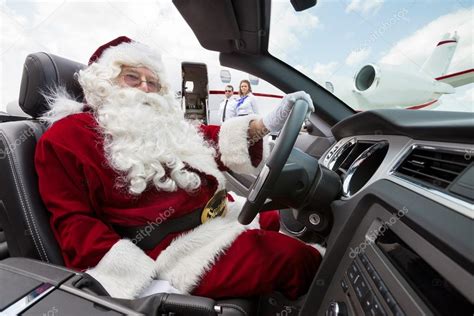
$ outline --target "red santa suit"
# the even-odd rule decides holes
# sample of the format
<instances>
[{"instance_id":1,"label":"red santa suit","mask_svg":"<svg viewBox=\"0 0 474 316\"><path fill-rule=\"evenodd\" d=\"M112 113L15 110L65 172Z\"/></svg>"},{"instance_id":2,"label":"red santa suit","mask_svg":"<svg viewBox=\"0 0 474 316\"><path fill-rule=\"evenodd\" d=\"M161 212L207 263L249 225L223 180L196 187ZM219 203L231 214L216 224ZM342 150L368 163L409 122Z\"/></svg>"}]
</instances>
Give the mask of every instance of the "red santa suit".
<instances>
[{"instance_id":1,"label":"red santa suit","mask_svg":"<svg viewBox=\"0 0 474 316\"><path fill-rule=\"evenodd\" d=\"M225 186L225 179L220 170L226 168L243 173L258 173L258 165L269 153L262 140L249 148L247 138L248 124L254 117L248 116L230 120L221 126L201 126L199 135L207 145L217 147L217 156L196 152L182 152L178 155L188 170L199 176L199 187L191 191L179 187L169 191L160 190L149 184L140 194L132 194L127 188L118 184L125 175L111 165L104 132L100 124L100 112L92 103L89 109L66 97L57 97L50 112L61 113L65 107L75 113L56 121L44 134L37 145L35 160L41 196L51 215L51 227L59 244L67 267L86 271L97 279L113 297L134 298L148 286L154 278L167 280L181 292L216 298L260 295L277 290L292 298L296 298L307 290L322 258L315 249L299 241L276 232L279 227L274 214L263 214L247 227L238 223L237 217L244 199L235 195L229 202L227 216L214 218L188 231L171 233L153 248L144 251L132 240L120 236L114 229L116 225L124 227L150 226L157 230L169 220L179 218L205 205L215 192ZM132 42L122 40L101 50L107 52L109 47L124 48L110 56L101 52L93 61L107 65L103 58L129 65L144 65L163 76L156 60L148 62L143 56L134 56L137 60L121 60L124 51L130 56ZM85 74L80 74L80 82L84 89L87 101L100 103L88 90Z\"/></svg>"}]
</instances>

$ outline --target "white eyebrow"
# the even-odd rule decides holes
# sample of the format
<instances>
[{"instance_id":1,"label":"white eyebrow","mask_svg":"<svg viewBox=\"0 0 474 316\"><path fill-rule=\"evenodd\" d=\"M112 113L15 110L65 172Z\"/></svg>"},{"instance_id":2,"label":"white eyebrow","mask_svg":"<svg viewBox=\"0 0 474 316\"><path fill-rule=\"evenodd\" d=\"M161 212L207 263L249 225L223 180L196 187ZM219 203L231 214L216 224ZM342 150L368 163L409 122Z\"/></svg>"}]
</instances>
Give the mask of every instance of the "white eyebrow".
<instances>
[{"instance_id":1,"label":"white eyebrow","mask_svg":"<svg viewBox=\"0 0 474 316\"><path fill-rule=\"evenodd\" d=\"M142 74L135 70L131 69L124 69L123 72L125 74L133 74L139 76L137 77L141 77ZM158 78L153 76L154 77L149 77L145 75L143 75L147 78L148 82L149 80L153 80L157 82L158 84L159 80Z\"/></svg>"}]
</instances>

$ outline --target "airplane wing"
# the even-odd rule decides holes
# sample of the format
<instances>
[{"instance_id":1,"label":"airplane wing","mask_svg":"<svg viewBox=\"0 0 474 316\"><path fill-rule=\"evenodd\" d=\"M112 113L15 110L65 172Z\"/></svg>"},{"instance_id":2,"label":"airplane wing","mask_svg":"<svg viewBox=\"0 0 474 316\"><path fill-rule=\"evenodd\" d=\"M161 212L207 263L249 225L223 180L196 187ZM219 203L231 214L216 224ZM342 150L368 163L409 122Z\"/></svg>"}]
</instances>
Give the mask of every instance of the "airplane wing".
<instances>
[{"instance_id":1,"label":"airplane wing","mask_svg":"<svg viewBox=\"0 0 474 316\"><path fill-rule=\"evenodd\" d=\"M448 84L454 87L454 88L472 83L474 82L474 69L470 69L446 75L445 75L435 78L437 80Z\"/></svg>"}]
</instances>

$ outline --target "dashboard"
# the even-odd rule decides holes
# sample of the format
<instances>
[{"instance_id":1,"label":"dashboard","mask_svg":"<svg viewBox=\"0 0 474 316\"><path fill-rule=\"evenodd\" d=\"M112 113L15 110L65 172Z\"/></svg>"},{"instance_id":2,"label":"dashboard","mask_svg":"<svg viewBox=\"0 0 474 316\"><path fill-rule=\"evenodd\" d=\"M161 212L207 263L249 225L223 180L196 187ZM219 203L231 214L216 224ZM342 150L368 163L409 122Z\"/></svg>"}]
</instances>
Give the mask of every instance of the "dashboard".
<instances>
[{"instance_id":1,"label":"dashboard","mask_svg":"<svg viewBox=\"0 0 474 316\"><path fill-rule=\"evenodd\" d=\"M320 167L332 170L340 176L342 187L340 197L333 201L330 208L331 230L326 239L326 252L299 315L398 315L474 315L474 289L474 137L474 113L396 110L376 110L358 113L340 122L331 128L329 133L314 123L318 130L311 135L301 134L296 143L296 148L319 160ZM281 212L283 225L292 235L300 237L309 230L308 226L295 221L301 213L311 217L311 210ZM244 196L254 180L233 174L227 177L229 186Z\"/></svg>"},{"instance_id":2,"label":"dashboard","mask_svg":"<svg viewBox=\"0 0 474 316\"><path fill-rule=\"evenodd\" d=\"M385 179L398 184L422 195L468 217L474 218L472 191L464 192L458 192L455 185L451 185L451 181L464 172L469 179L473 175L472 162L474 158L474 146L469 144L423 141L415 140L405 136L363 135L342 139L332 146L320 161L322 165L336 172L341 176L343 184L343 192L342 199L347 199L351 197L378 180ZM412 173L407 173L402 169L408 169ZM431 163L438 166L427 166ZM438 172L432 176L433 171Z\"/></svg>"},{"instance_id":3,"label":"dashboard","mask_svg":"<svg viewBox=\"0 0 474 316\"><path fill-rule=\"evenodd\" d=\"M474 236L473 229L474 209L474 147L472 138L474 128L471 118L464 118L460 115L443 120L422 118L418 114L405 118L389 115L383 111L380 113L361 113L358 120L351 119L341 122L332 131L337 140L319 159L321 165L338 173L342 182L342 196L331 205L334 218L333 228L327 242L327 251L322 264L313 282L301 315L472 315L474 311ZM457 125L448 135L444 131L450 125Z\"/></svg>"}]
</instances>

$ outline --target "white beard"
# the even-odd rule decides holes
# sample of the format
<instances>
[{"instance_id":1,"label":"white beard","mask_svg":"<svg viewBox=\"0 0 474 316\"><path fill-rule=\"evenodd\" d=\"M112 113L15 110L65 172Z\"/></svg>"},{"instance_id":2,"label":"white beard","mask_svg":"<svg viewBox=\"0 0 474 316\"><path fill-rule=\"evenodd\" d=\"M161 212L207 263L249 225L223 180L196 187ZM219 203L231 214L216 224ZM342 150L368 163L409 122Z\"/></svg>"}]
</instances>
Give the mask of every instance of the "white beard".
<instances>
[{"instance_id":1,"label":"white beard","mask_svg":"<svg viewBox=\"0 0 474 316\"><path fill-rule=\"evenodd\" d=\"M196 169L207 171L216 177L220 183L220 173L214 160L217 151L206 143L195 127L184 119L184 115L171 95L162 96L155 93L145 93L137 89L113 87L105 101L96 111L96 117L104 135L104 146L106 159L113 168L121 174L117 184L128 185L129 192L136 195L141 194L147 187L150 182L159 190L171 192L181 188L189 192L197 190L201 184L201 178L194 172L187 170L184 162ZM190 160L195 159L207 166L201 168Z\"/></svg>"}]
</instances>

